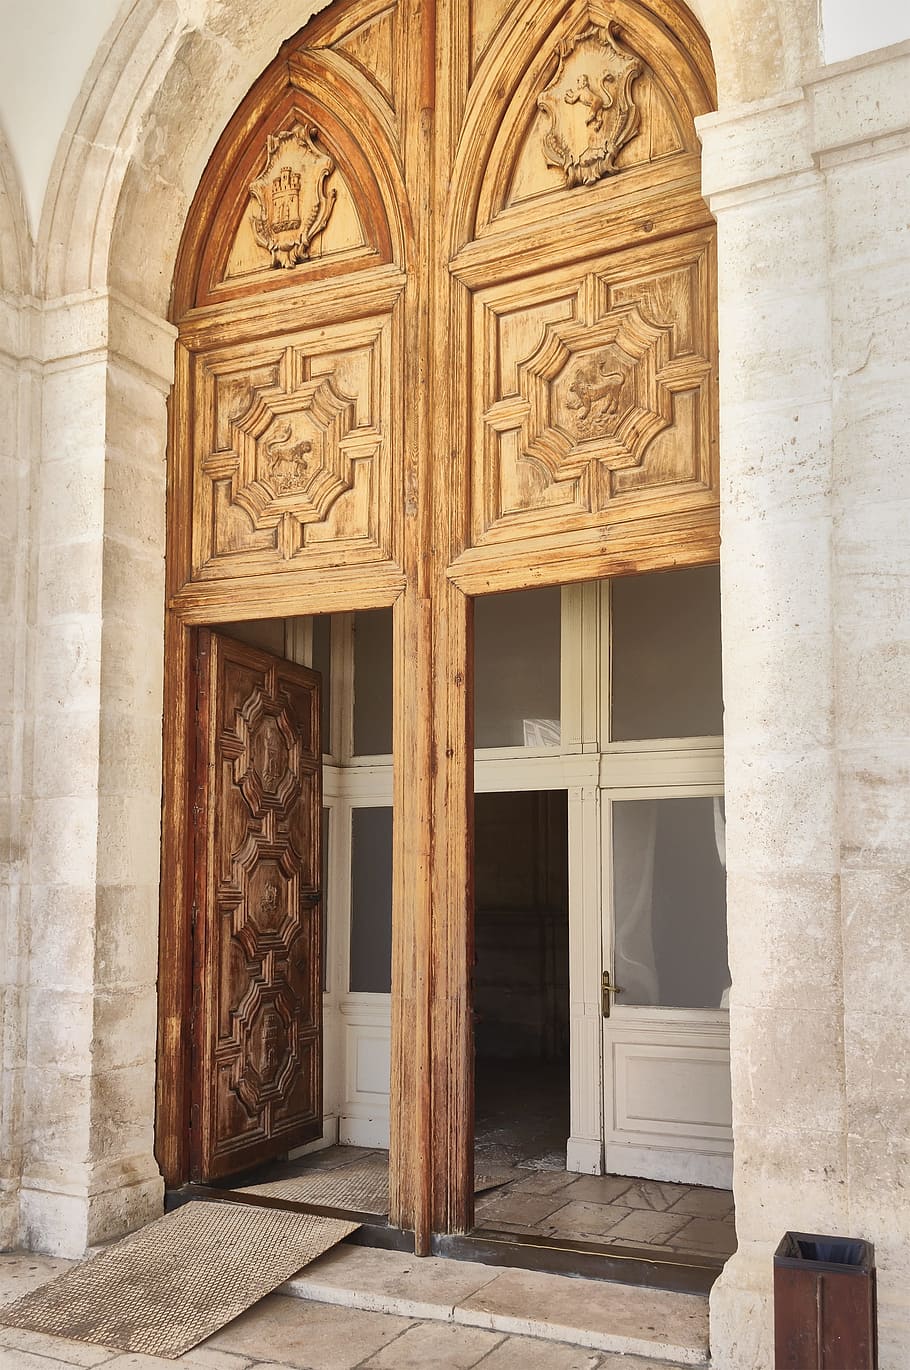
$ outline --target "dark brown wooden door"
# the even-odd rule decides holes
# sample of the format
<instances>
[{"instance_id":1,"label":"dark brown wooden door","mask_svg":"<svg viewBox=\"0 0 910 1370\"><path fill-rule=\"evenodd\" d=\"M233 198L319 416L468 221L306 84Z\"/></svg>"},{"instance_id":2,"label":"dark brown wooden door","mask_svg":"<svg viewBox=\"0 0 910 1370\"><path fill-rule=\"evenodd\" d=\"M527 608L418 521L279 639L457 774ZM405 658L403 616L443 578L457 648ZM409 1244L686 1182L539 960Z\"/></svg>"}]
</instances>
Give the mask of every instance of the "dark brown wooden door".
<instances>
[{"instance_id":1,"label":"dark brown wooden door","mask_svg":"<svg viewBox=\"0 0 910 1370\"><path fill-rule=\"evenodd\" d=\"M205 629L199 633L195 823L194 1052L191 1157L194 1180L207 1180L242 1171L319 1136L322 1129L321 899L321 748L318 674Z\"/></svg>"}]
</instances>

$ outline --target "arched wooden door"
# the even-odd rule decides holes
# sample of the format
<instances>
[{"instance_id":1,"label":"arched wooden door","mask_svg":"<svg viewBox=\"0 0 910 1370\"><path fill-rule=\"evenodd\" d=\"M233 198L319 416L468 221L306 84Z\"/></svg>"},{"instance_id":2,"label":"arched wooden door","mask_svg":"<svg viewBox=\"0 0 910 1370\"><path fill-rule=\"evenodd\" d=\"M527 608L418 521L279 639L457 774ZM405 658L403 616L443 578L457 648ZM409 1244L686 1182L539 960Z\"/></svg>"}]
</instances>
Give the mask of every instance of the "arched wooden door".
<instances>
[{"instance_id":1,"label":"arched wooden door","mask_svg":"<svg viewBox=\"0 0 910 1370\"><path fill-rule=\"evenodd\" d=\"M426 1247L429 1232L464 1229L472 1210L471 953L471 596L500 590L716 560L718 544L714 227L700 195L700 158L693 118L714 106L708 42L687 9L675 0L528 0L354 0L333 4L288 43L242 103L214 152L189 215L176 269L172 314L179 331L170 447L166 747L158 1150L169 1183L187 1175L188 1004L193 881L188 790L195 628L218 621L394 605L396 681L394 724L395 779L393 931L392 1216Z\"/></svg>"}]
</instances>

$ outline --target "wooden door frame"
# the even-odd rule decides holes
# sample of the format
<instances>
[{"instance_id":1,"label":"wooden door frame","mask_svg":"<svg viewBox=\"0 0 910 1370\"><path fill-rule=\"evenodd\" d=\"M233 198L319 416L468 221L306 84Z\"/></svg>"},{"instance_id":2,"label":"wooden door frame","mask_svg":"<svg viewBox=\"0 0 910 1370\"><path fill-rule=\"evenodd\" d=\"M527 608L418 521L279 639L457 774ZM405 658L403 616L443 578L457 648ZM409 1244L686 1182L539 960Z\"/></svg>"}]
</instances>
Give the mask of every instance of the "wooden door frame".
<instances>
[{"instance_id":1,"label":"wooden door frame","mask_svg":"<svg viewBox=\"0 0 910 1370\"><path fill-rule=\"evenodd\" d=\"M358 309L396 319L389 419L391 531L375 563L275 565L265 574L222 565L195 578L192 552L194 431L192 350L222 339L208 297L196 293L210 230L227 231L217 217L225 189L218 179L250 132L243 119L259 118L287 83L295 98L312 84L307 60L287 45L225 132L200 183L178 256L172 314L179 330L169 446L166 584L164 790L156 1152L168 1186L185 1180L192 920L189 859L194 627L224 622L394 606L394 824L390 1129L390 1215L393 1223L414 1231L417 1253L429 1250L431 1234L469 1231L473 1216L473 1042L470 981L473 949L473 595L717 560L716 449L711 433L708 483L696 506L562 534L533 522L508 540L472 545L471 367L451 363L473 353L472 292L551 267L564 230L557 217L545 233L519 231L502 262L502 242L494 232L475 241L475 203L488 170L516 55L512 38L473 85L462 0L403 0L399 12L403 119L398 152L370 97L359 111L381 180L375 185L375 212L389 217L380 263L361 275ZM694 148L684 158L685 173L668 200L664 234L712 224L697 188L698 153ZM688 87L694 114L714 107L708 44L686 10L678 16L693 53ZM270 283L270 333L298 329L300 307L314 303L303 285ZM316 286L326 324L351 287L341 275ZM604 209L585 210L585 252L604 244ZM628 246L630 203L606 216L613 246ZM257 287L238 285L232 328L243 334L244 297ZM342 2L313 21L322 29L355 7ZM337 89L328 82L326 116L341 119ZM427 186L453 186L449 204L428 198ZM537 0L528 12L543 24L549 11Z\"/></svg>"},{"instance_id":2,"label":"wooden door frame","mask_svg":"<svg viewBox=\"0 0 910 1370\"><path fill-rule=\"evenodd\" d=\"M426 674L413 672L415 635L428 665L441 642L432 632L427 606L413 595L379 586L338 596L336 588L315 596L312 589L232 603L230 617L235 621L390 607L394 613L393 809L394 813L392 1040L392 1075L390 1098L392 1220L414 1231L419 1246L427 1250L432 1231L468 1231L473 1217L473 1043L468 969L472 959L470 883L434 922L414 914L430 906L431 887L447 899L451 840L430 843L431 831L442 837L457 829L469 844L455 864L465 872L473 871L470 767L460 766L460 801L453 766L431 774L432 703L426 703ZM198 629L226 622L227 604L205 603L215 597L203 595L192 608L172 603L166 613L161 907L160 918L155 1153L169 1189L189 1182L192 1049L196 648ZM453 672L462 706L445 733L448 752L453 732L462 731L461 756L471 755L471 738L463 733L472 710L471 681L462 656ZM430 974L434 956L460 967L455 1004L440 974ZM460 610L459 650L470 638L470 601L459 592L452 596ZM414 734L425 743L423 768L394 766L395 755L414 755ZM438 805L448 817L449 826L439 827ZM445 940L455 945L454 956L440 945ZM457 801L462 821L451 822Z\"/></svg>"}]
</instances>

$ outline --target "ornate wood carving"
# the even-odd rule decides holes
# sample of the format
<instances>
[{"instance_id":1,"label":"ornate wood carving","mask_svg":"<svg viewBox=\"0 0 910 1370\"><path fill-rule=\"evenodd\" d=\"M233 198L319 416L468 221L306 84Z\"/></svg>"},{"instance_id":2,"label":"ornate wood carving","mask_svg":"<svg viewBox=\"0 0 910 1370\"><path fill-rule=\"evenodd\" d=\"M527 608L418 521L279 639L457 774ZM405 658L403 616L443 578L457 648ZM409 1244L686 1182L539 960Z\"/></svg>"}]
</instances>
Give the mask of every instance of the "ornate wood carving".
<instances>
[{"instance_id":1,"label":"ornate wood carving","mask_svg":"<svg viewBox=\"0 0 910 1370\"><path fill-rule=\"evenodd\" d=\"M562 42L557 49L558 67L555 75L537 102L547 121L542 148L548 165L563 169L567 186L590 184L617 172L616 158L623 147L638 133L642 115L634 102L632 86L642 72L642 62L621 45L617 26L612 23L604 27L591 23L573 37Z\"/></svg>"},{"instance_id":2,"label":"ornate wood carving","mask_svg":"<svg viewBox=\"0 0 910 1370\"><path fill-rule=\"evenodd\" d=\"M321 791L318 676L210 632L200 642L199 721L200 778L197 850L198 964L198 1030L194 1095L198 1124L193 1164L196 1178L205 1179L241 1170L320 1135L322 1128L321 1071L321 956L320 881Z\"/></svg>"},{"instance_id":3,"label":"ornate wood carving","mask_svg":"<svg viewBox=\"0 0 910 1370\"><path fill-rule=\"evenodd\" d=\"M476 350L497 362L475 376L475 392L480 418L473 458L474 544L519 537L567 534L588 525L632 516L639 507L681 510L714 501L713 380L714 334L709 312L713 275L710 238L702 233L656 255L639 252L603 261L583 273L561 270L526 286L516 282L477 293Z\"/></svg>"},{"instance_id":4,"label":"ornate wood carving","mask_svg":"<svg viewBox=\"0 0 910 1370\"><path fill-rule=\"evenodd\" d=\"M315 146L320 133L314 124L307 126L297 122L289 129L267 136L266 164L259 176L250 183L250 194L256 206L250 218L256 242L269 253L272 267L293 267L308 259L311 242L324 230L334 207L337 192L326 184L335 169L335 163L329 155Z\"/></svg>"},{"instance_id":5,"label":"ornate wood carving","mask_svg":"<svg viewBox=\"0 0 910 1370\"><path fill-rule=\"evenodd\" d=\"M302 559L315 567L338 557L342 548L354 558L381 560L388 546L389 424L389 320L367 320L344 328L297 335L280 345L217 349L198 358L196 389L202 421L197 429L196 506L207 512L196 522L195 564L206 576L236 575L239 567L276 565Z\"/></svg>"},{"instance_id":6,"label":"ornate wood carving","mask_svg":"<svg viewBox=\"0 0 910 1370\"><path fill-rule=\"evenodd\" d=\"M169 472L169 664L166 859L162 912L161 1151L171 1184L186 1179L190 1132L183 1092L187 1052L192 807L185 738L192 730L192 659L184 625L395 604L395 678L395 824L391 1211L426 1251L431 1231L462 1230L471 1223L471 594L712 560L717 552L717 503L713 227L702 199L695 117L713 107L709 44L687 7L670 0L580 0L554 7L552 1L350 0L329 5L283 50L236 113L204 175L182 239L172 313L180 331ZM271 251L254 238L249 186L262 173L262 138L298 123L320 129L315 145L333 159L334 208L295 269L271 269ZM295 1039L281 995L263 991L239 1013L248 1030L243 1070L226 1057L220 1097L240 1129L280 1082ZM293 879L281 854L261 847L231 907L277 941ZM614 23L642 72L627 83L638 132L603 76L630 71L585 33ZM544 148L554 119L537 101L550 90L566 42L565 88L554 104L569 156ZM260 738L262 791L274 791L287 744L281 731ZM261 824L232 778L226 786L245 823ZM234 712L254 693L249 679Z\"/></svg>"}]
</instances>

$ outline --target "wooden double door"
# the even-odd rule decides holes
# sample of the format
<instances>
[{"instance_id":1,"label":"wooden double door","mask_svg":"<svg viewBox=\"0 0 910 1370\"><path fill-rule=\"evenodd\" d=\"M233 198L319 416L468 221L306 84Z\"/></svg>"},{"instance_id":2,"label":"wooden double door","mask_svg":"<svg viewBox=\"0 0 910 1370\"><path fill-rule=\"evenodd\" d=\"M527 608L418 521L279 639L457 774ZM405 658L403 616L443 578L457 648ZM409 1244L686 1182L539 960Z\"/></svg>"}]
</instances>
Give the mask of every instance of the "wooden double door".
<instances>
[{"instance_id":1,"label":"wooden double door","mask_svg":"<svg viewBox=\"0 0 910 1370\"><path fill-rule=\"evenodd\" d=\"M181 241L171 298L178 339L169 454L166 754L159 1050L158 1157L170 1184L188 1177L194 1151L192 1104L193 895L199 884L193 818L197 630L230 621L394 606L394 810L391 1134L391 1215L425 1247L431 1232L464 1230L472 1216L471 866L472 728L471 608L474 595L717 560L718 546L715 257L713 224L702 199L696 117L714 106L713 74L707 38L677 0L467 0L337 0L287 43L232 117L201 180Z\"/></svg>"}]
</instances>

